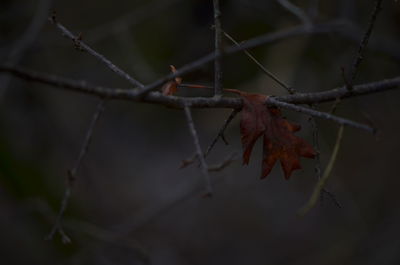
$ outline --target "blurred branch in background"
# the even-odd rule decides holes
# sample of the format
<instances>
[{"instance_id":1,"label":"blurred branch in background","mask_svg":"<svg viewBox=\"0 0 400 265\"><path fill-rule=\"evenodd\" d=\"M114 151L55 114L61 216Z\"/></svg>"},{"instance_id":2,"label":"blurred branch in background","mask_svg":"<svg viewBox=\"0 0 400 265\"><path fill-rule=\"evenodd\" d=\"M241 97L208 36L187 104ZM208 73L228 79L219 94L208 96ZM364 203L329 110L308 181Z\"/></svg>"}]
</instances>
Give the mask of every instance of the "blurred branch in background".
<instances>
[{"instance_id":1,"label":"blurred branch in background","mask_svg":"<svg viewBox=\"0 0 400 265\"><path fill-rule=\"evenodd\" d=\"M52 5L53 0L40 0L38 2L36 11L30 22L20 37L16 40L12 46L12 48L4 58L2 58L2 62L14 66L18 65L18 64L23 57L27 51L32 46L39 34L46 21ZM0 102L2 101L3 95L8 87L11 80L11 76L7 75L7 76L0 75Z\"/></svg>"},{"instance_id":2,"label":"blurred branch in background","mask_svg":"<svg viewBox=\"0 0 400 265\"><path fill-rule=\"evenodd\" d=\"M167 8L178 3L184 0L152 0L150 1L144 1L144 4L136 8L132 11L120 16L114 20L105 23L100 25L95 28L88 31L85 35L87 40L93 43L98 42L113 35L120 34L143 21L157 15L157 13L161 12Z\"/></svg>"}]
</instances>

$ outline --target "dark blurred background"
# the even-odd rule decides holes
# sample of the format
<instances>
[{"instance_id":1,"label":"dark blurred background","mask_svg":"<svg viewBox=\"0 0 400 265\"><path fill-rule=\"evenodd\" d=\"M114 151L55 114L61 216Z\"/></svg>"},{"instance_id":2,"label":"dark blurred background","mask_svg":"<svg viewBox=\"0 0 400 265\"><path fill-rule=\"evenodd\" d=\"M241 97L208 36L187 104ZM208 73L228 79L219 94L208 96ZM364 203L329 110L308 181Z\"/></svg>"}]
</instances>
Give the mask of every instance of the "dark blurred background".
<instances>
[{"instance_id":1,"label":"dark blurred background","mask_svg":"<svg viewBox=\"0 0 400 265\"><path fill-rule=\"evenodd\" d=\"M62 244L58 233L52 241L43 240L51 229L63 195L67 173L76 159L98 100L92 97L18 79L5 74L0 74L0 264L283 264L400 264L399 162L400 144L399 91L392 91L344 100L337 108L337 115L376 126L380 133L376 136L346 127L340 152L327 187L342 204L339 209L328 196L303 219L295 215L308 199L316 182L313 160L302 159L303 170L296 171L288 182L278 164L266 180L260 180L261 147L259 142L248 166L241 166L240 153L239 117L235 119L226 132L230 145L219 142L207 160L212 166L236 151L238 159L221 172L213 173L215 195L212 199L202 198L202 176L196 165L179 170L180 162L193 154L194 146L182 111L155 105L118 101L109 102L95 130L92 143L79 173L63 223L65 231L72 239L72 244ZM56 9L57 19L75 33L82 32L84 41L136 78L146 84L168 73L170 63L179 67L212 51L214 44L212 0L94 1L2 0L0 4L0 54L1 62L112 87L129 87L129 84L88 54L74 49L72 42L62 36L46 19ZM340 19L348 23L343 32L290 38L273 45L264 45L251 51L271 71L300 92L324 91L344 84L340 68L349 69L375 1L340 0L336 1L292 0L317 23ZM376 23L365 58L355 83L366 83L396 76L400 71L400 2L386 0ZM239 41L298 25L300 21L275 1L259 0L221 0L222 27ZM243 53L224 58L224 87L284 96L285 91L264 74ZM202 147L207 148L231 110L204 109L193 112ZM327 165L339 126L331 122L318 120L322 168ZM213 85L213 63L184 77L184 82ZM301 136L312 142L312 132L309 117L284 111L286 116L302 125ZM321 110L330 111L330 103L318 106ZM192 89L192 95L205 93Z\"/></svg>"}]
</instances>

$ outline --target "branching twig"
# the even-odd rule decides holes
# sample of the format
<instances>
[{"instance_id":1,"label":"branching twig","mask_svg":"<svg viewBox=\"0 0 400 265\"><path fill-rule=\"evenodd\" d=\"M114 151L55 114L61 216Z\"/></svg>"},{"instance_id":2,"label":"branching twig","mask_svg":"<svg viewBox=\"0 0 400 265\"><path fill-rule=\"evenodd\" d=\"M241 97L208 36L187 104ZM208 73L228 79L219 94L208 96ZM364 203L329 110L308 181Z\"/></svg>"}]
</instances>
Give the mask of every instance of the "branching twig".
<instances>
[{"instance_id":1,"label":"branching twig","mask_svg":"<svg viewBox=\"0 0 400 265\"><path fill-rule=\"evenodd\" d=\"M206 158L210 152L215 145L219 138L220 138L226 143L224 144L228 144L224 136L224 133L227 127L234 118L238 113L241 110L239 109L233 109L229 116L226 120L216 136L207 149L204 155Z\"/></svg>"},{"instance_id":2,"label":"branching twig","mask_svg":"<svg viewBox=\"0 0 400 265\"><path fill-rule=\"evenodd\" d=\"M92 120L88 129L78 157L72 169L68 171L67 183L59 212L58 213L55 223L51 231L47 237L47 239L52 240L56 232L59 232L61 236L64 243L68 243L71 241L68 237L63 230L62 225L62 219L65 212L67 208L72 189L77 177L77 173L82 163L83 159L87 153L89 148L95 126L100 117L104 110L105 100L101 99L97 106L97 108L93 116Z\"/></svg>"},{"instance_id":3,"label":"branching twig","mask_svg":"<svg viewBox=\"0 0 400 265\"><path fill-rule=\"evenodd\" d=\"M242 103L241 99L231 98L206 98L200 97L188 98L172 96L165 96L159 93L150 93L143 98L139 97L134 91L130 90L104 87L91 85L83 81L78 81L21 69L0 65L0 72L8 72L27 80L39 82L84 93L91 94L110 99L120 99L144 102L179 108L183 108L188 103L191 107L204 108L242 108ZM317 111L287 103L304 104L311 104L324 102L351 97L380 92L400 87L400 77L354 86L353 90L350 92L344 87L334 89L322 92L308 93L297 93L293 95L274 97L269 97L265 103L296 111L324 119L332 120L338 123L369 131L374 132L373 128L344 119L330 114Z\"/></svg>"},{"instance_id":4,"label":"branching twig","mask_svg":"<svg viewBox=\"0 0 400 265\"><path fill-rule=\"evenodd\" d=\"M197 156L200 161L201 170L205 181L206 194L204 195L208 197L212 195L212 188L210 178L208 172L208 167L206 162L200 145L198 136L194 124L190 108L190 106L185 104L184 109L189 129L192 136L193 140L196 150Z\"/></svg>"},{"instance_id":5,"label":"branching twig","mask_svg":"<svg viewBox=\"0 0 400 265\"><path fill-rule=\"evenodd\" d=\"M225 121L223 125L216 136L208 147L205 153L204 154L204 158L206 158L212 149L220 137L223 140L226 145L228 145L228 143L224 135L224 133L227 127L237 114L239 113L240 109L233 109L229 116ZM182 162L180 168L185 168L190 165L194 163L197 159L197 153L194 153L190 158L182 160Z\"/></svg>"},{"instance_id":6,"label":"branching twig","mask_svg":"<svg viewBox=\"0 0 400 265\"><path fill-rule=\"evenodd\" d=\"M291 94L295 94L295 90L286 84L282 81L274 74L264 67L248 50L243 50L246 55L262 70L265 74L275 81L284 88ZM237 42L234 38L227 33L228 32L223 31L224 34L226 38L227 38L240 48L240 46L241 44Z\"/></svg>"},{"instance_id":7,"label":"branching twig","mask_svg":"<svg viewBox=\"0 0 400 265\"><path fill-rule=\"evenodd\" d=\"M372 31L373 28L378 14L381 9L382 0L376 0L375 5L375 7L371 15L371 17L366 31L363 37L359 46L357 55L354 60L352 66L350 78L349 82L351 83L346 87L350 90L352 90L352 86L357 74L358 69L363 59L366 47L367 47Z\"/></svg>"},{"instance_id":8,"label":"branching twig","mask_svg":"<svg viewBox=\"0 0 400 265\"><path fill-rule=\"evenodd\" d=\"M301 208L298 213L300 216L304 216L307 212L315 206L322 191L326 182L330 175L336 160L338 152L340 147L344 129L344 126L342 125L339 130L334 148L329 162L326 168L322 177L318 182L315 187L313 192L309 200L306 204L306 205Z\"/></svg>"},{"instance_id":9,"label":"branching twig","mask_svg":"<svg viewBox=\"0 0 400 265\"><path fill-rule=\"evenodd\" d=\"M214 19L215 41L215 48L214 77L214 96L221 97L222 95L222 56L221 58L222 50L222 37L221 18L221 14L219 0L213 0Z\"/></svg>"}]
</instances>

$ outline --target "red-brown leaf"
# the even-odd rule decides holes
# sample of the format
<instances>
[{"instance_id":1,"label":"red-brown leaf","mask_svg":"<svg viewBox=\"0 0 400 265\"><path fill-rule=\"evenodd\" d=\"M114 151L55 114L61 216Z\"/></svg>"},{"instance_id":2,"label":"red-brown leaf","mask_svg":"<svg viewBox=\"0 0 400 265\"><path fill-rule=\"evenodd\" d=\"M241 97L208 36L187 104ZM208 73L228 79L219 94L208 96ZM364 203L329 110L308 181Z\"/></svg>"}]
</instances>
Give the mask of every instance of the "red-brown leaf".
<instances>
[{"instance_id":1,"label":"red-brown leaf","mask_svg":"<svg viewBox=\"0 0 400 265\"><path fill-rule=\"evenodd\" d=\"M300 130L300 126L292 123L283 118L279 109L265 106L267 96L260 94L252 94L232 89L225 89L227 91L239 94L243 100L243 106L240 126L241 134L241 138L243 149L243 164L248 164L253 147L258 139L263 135L263 152L262 173L261 178L265 178L279 159L286 179L289 179L293 171L301 168L300 161L300 157L314 158L316 154L312 146L303 139L294 135L293 133Z\"/></svg>"}]
</instances>

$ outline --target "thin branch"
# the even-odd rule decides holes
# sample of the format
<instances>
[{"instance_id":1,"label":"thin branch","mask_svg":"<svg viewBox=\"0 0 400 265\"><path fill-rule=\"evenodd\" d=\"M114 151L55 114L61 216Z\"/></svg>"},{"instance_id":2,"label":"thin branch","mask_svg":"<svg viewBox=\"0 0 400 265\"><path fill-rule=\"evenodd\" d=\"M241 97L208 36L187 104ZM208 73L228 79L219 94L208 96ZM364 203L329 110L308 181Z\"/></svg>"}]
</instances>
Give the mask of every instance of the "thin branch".
<instances>
[{"instance_id":1,"label":"thin branch","mask_svg":"<svg viewBox=\"0 0 400 265\"><path fill-rule=\"evenodd\" d=\"M197 152L196 152L189 158L185 159L181 161L181 165L180 165L179 169L181 169L185 168L194 163L197 159Z\"/></svg>"},{"instance_id":2,"label":"thin branch","mask_svg":"<svg viewBox=\"0 0 400 265\"><path fill-rule=\"evenodd\" d=\"M209 172L216 172L221 171L227 167L234 161L236 160L236 153L233 153L231 154L223 160L220 164L214 165L209 166L208 169Z\"/></svg>"},{"instance_id":3,"label":"thin branch","mask_svg":"<svg viewBox=\"0 0 400 265\"><path fill-rule=\"evenodd\" d=\"M99 53L82 41L82 35L76 36L65 27L56 20L55 14L49 18L50 22L56 26L62 33L65 37L69 38L77 49L87 52L106 65L110 69L115 73L125 79L131 84L138 87L143 88L144 86L143 84L135 79L127 73L114 64L108 59L103 55Z\"/></svg>"},{"instance_id":4,"label":"thin branch","mask_svg":"<svg viewBox=\"0 0 400 265\"><path fill-rule=\"evenodd\" d=\"M319 128L317 123L314 117L310 116L309 121L311 125L312 129L313 142L313 146L316 153L314 160L315 162L315 166L314 168L315 174L318 180L321 178L321 169L320 150L319 132ZM312 107L314 106L309 106Z\"/></svg>"},{"instance_id":5,"label":"thin branch","mask_svg":"<svg viewBox=\"0 0 400 265\"><path fill-rule=\"evenodd\" d=\"M249 51L245 49L244 52L262 71L268 76L275 81L285 89L291 94L294 94L296 91L288 85L282 81L274 74L264 67ZM228 32L223 31L224 34L226 38L227 38L231 41L237 46L240 47L241 44L237 42L234 38L227 33Z\"/></svg>"},{"instance_id":6,"label":"thin branch","mask_svg":"<svg viewBox=\"0 0 400 265\"><path fill-rule=\"evenodd\" d=\"M214 96L221 97L222 95L222 60L221 56L222 52L222 37L221 18L221 14L219 0L213 0L214 21L215 37L215 48L214 71Z\"/></svg>"},{"instance_id":7,"label":"thin branch","mask_svg":"<svg viewBox=\"0 0 400 265\"><path fill-rule=\"evenodd\" d=\"M339 124L349 126L355 128L361 129L367 131L371 133L375 133L375 129L369 126L362 124L346 119L327 113L323 112L316 111L312 109L284 102L279 101L270 97L270 98L267 99L267 103L270 103L276 106L288 109L306 114L311 115L311 116L320 118L333 121Z\"/></svg>"},{"instance_id":8,"label":"thin branch","mask_svg":"<svg viewBox=\"0 0 400 265\"><path fill-rule=\"evenodd\" d=\"M382 0L376 0L374 9L371 15L369 23L366 31L360 43L357 55L354 60L352 66L351 74L349 82L350 82L350 86L348 86L348 90L352 90L352 85L354 81L357 74L358 69L363 59L366 47L367 47L372 31L373 28L378 14L381 9Z\"/></svg>"},{"instance_id":9,"label":"thin branch","mask_svg":"<svg viewBox=\"0 0 400 265\"><path fill-rule=\"evenodd\" d=\"M385 91L393 89L398 89L400 86L400 76L394 78L381 80L379 81L357 85L354 86L352 91L350 93L345 86L340 87L333 89L320 92L310 93L298 93L294 95L283 96L279 96L274 99L278 99L277 100L295 104L311 104L327 102L334 101L338 99L343 99L376 93Z\"/></svg>"},{"instance_id":10,"label":"thin branch","mask_svg":"<svg viewBox=\"0 0 400 265\"><path fill-rule=\"evenodd\" d=\"M63 216L68 206L69 201L73 187L77 177L77 173L81 165L84 158L88 151L93 134L94 129L100 117L104 110L105 100L101 99L98 104L95 112L93 115L92 120L88 129L78 157L72 169L68 171L67 183L64 194L59 211L52 229L46 239L51 240L58 231L62 238L63 243L70 243L71 241L69 237L64 233L62 226L62 222Z\"/></svg>"},{"instance_id":11,"label":"thin branch","mask_svg":"<svg viewBox=\"0 0 400 265\"><path fill-rule=\"evenodd\" d=\"M201 171L203 175L205 182L206 193L205 196L209 197L213 194L210 178L208 172L208 167L206 162L200 145L198 136L194 124L190 108L188 105L184 105L184 110L186 117L189 129L193 139L194 144L196 149L197 157L198 157L200 161Z\"/></svg>"},{"instance_id":12,"label":"thin branch","mask_svg":"<svg viewBox=\"0 0 400 265\"><path fill-rule=\"evenodd\" d=\"M202 108L242 108L242 103L241 99L231 98L206 98L200 97L188 98L172 96L165 96L160 93L151 93L142 98L132 90L113 88L108 88L89 84L84 81L78 81L21 69L4 66L0 66L0 71L11 73L23 79L44 83L58 87L111 99L120 99L144 102L178 108L182 108L188 103L191 107ZM329 101L379 92L400 87L400 77L354 86L353 90L349 92L345 87L337 88L323 92L307 93L298 93L293 95L274 97L269 97L265 103L300 112L320 118L331 120L342 124L369 131L374 133L374 129L368 126L360 124L329 114L294 105L289 103L300 104L298 103L311 104Z\"/></svg>"},{"instance_id":13,"label":"thin branch","mask_svg":"<svg viewBox=\"0 0 400 265\"><path fill-rule=\"evenodd\" d=\"M300 8L289 1L287 0L277 0L279 4L294 15L307 27L311 27L312 23L310 19L304 11Z\"/></svg>"},{"instance_id":14,"label":"thin branch","mask_svg":"<svg viewBox=\"0 0 400 265\"><path fill-rule=\"evenodd\" d=\"M313 135L313 146L316 152L315 162L315 166L314 168L316 176L318 181L322 178L321 173L321 168L320 151L319 134L319 130L318 125L314 117L310 117L310 122L312 127ZM325 188L323 188L321 192L321 197L320 195L321 202L322 204L325 195L329 196L334 203L338 208L342 208L341 205L334 194Z\"/></svg>"},{"instance_id":15,"label":"thin branch","mask_svg":"<svg viewBox=\"0 0 400 265\"><path fill-rule=\"evenodd\" d=\"M184 104L189 104L193 108L242 108L242 103L241 99L224 97L220 99L205 97L198 97L188 98L173 96L165 96L158 92L151 93L144 97L138 97L138 93L132 90L117 88L106 87L94 85L82 80L75 80L39 72L29 70L22 68L11 67L6 65L0 65L0 72L7 72L25 80L46 84L59 88L106 98L110 99L136 101L167 106L177 108L183 108ZM345 86L332 89L320 92L306 93L297 93L293 95L281 96L275 96L273 100L295 104L312 104L335 101L337 98L342 99L361 96L400 88L400 76L392 78L358 85L355 85L351 92L347 91Z\"/></svg>"},{"instance_id":16,"label":"thin branch","mask_svg":"<svg viewBox=\"0 0 400 265\"><path fill-rule=\"evenodd\" d=\"M213 140L207 149L204 155L204 157L207 157L210 152L215 145L219 138L224 139L222 140L226 143L224 144L228 144L224 136L224 133L227 127L234 118L239 113L240 109L233 109L229 116L226 120L223 125L219 131L217 135Z\"/></svg>"},{"instance_id":17,"label":"thin branch","mask_svg":"<svg viewBox=\"0 0 400 265\"><path fill-rule=\"evenodd\" d=\"M388 55L398 61L400 61L400 56L399 43L393 39L382 36L380 36L379 39L380 40L370 39L366 48L370 50L382 53ZM363 37L364 32L359 27L349 20L343 19L343 27L342 27L336 31L342 38L349 40L358 44Z\"/></svg>"},{"instance_id":18,"label":"thin branch","mask_svg":"<svg viewBox=\"0 0 400 265\"><path fill-rule=\"evenodd\" d=\"M330 160L326 168L322 177L318 182L315 187L313 192L309 200L306 204L306 205L301 208L298 213L300 216L304 216L311 209L315 206L325 185L328 179L331 174L333 167L336 161L338 152L340 147L344 129L344 126L342 125L339 130L333 152L332 153Z\"/></svg>"},{"instance_id":19,"label":"thin branch","mask_svg":"<svg viewBox=\"0 0 400 265\"><path fill-rule=\"evenodd\" d=\"M204 154L204 158L206 158L217 142L220 137L223 140L226 145L228 145L228 143L224 135L224 133L227 127L230 123L240 111L240 109L233 109L232 111L226 120L216 136L208 147L205 153ZM183 160L180 166L180 169L185 168L190 165L194 163L197 159L197 153L194 153L191 157Z\"/></svg>"}]
</instances>

